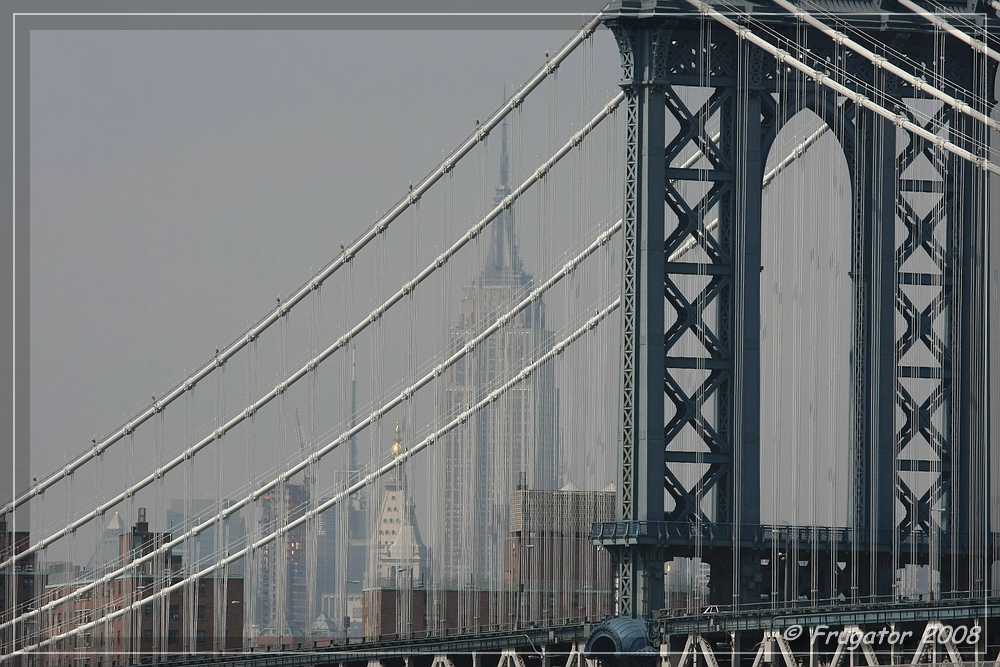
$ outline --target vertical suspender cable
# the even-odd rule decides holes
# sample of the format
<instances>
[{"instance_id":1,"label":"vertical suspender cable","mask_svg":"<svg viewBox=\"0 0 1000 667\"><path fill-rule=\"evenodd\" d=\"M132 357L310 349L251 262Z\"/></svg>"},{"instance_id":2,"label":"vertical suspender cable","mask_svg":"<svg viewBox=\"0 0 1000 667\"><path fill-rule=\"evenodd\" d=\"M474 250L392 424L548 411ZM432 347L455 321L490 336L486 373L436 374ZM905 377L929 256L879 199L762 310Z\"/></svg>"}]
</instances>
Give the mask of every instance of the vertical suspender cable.
<instances>
[{"instance_id":1,"label":"vertical suspender cable","mask_svg":"<svg viewBox=\"0 0 1000 667\"><path fill-rule=\"evenodd\" d=\"M302 634L309 639L315 638L314 621L317 617L318 571L318 560L319 556L318 533L320 521L323 521L324 535L330 528L327 518L314 517L305 524L305 540L304 549L305 567L305 596L297 604L305 604L305 613L301 615L304 627ZM317 505L320 486L317 476L317 467L312 459L315 431L313 427L316 417L316 398L317 368L311 375L307 390L306 423L308 428L304 433L297 412L295 428L300 447L306 447L301 453L309 462L303 474L303 484L306 494L306 509L311 512ZM318 350L318 311L320 300L318 288L309 296L312 307L309 328L309 336L310 356L314 357ZM325 580L322 591L326 591Z\"/></svg>"},{"instance_id":2,"label":"vertical suspender cable","mask_svg":"<svg viewBox=\"0 0 1000 667\"><path fill-rule=\"evenodd\" d=\"M181 647L186 652L193 650L192 643L194 636L193 626L195 601L194 581L190 580L182 592L182 628ZM180 530L186 532L193 517L192 501L194 494L194 457L186 461L184 467L183 498L181 502L182 516ZM193 391L190 391L184 403L184 432L183 437L185 446L191 446L193 439L192 431ZM201 540L189 540L184 544L183 557L184 572L197 571L199 564L196 560L196 546ZM214 453L217 458L220 452L217 448ZM219 407L217 406L216 413L218 422ZM174 526L168 525L168 530L172 530Z\"/></svg>"},{"instance_id":3,"label":"vertical suspender cable","mask_svg":"<svg viewBox=\"0 0 1000 667\"><path fill-rule=\"evenodd\" d=\"M272 558L274 575L270 599L271 615L270 623L279 644L284 644L286 635L290 635L287 600L288 574L289 576L288 543L292 538L290 534L283 533L282 538L272 543ZM272 515L278 529L283 531L290 518L289 513L291 509L291 481L282 479L275 488L272 500ZM284 392L280 392L278 397L274 453L274 470L281 470L283 460L286 454L285 439L286 417L287 406ZM282 310L278 332L278 370L277 381L286 376L286 343L288 332L288 314Z\"/></svg>"},{"instance_id":4,"label":"vertical suspender cable","mask_svg":"<svg viewBox=\"0 0 1000 667\"><path fill-rule=\"evenodd\" d=\"M782 483L781 467L783 438L782 424L785 389L782 375L779 373L778 350L782 348L782 340L785 329L783 298L779 297L773 319L772 329L774 338L771 370L773 402L773 421L771 427L773 438L771 449L772 463L772 508L771 535L777 535L781 509L780 498ZM772 253L775 263L773 270L775 276L781 276L785 270L781 249L782 245L776 221L781 221L781 232L787 228L780 210L785 200L784 194L785 190L784 183L786 179L782 179L779 195L777 199L778 203L773 205L780 213L774 217L776 222L771 229L771 236L774 245ZM775 80L779 82L778 95L778 125L779 132L788 114L789 70L779 62ZM780 582L779 542L776 538L771 544L770 565L771 576L769 596L772 610L779 605ZM781 282L775 282L776 289L780 289Z\"/></svg>"},{"instance_id":5,"label":"vertical suspender cable","mask_svg":"<svg viewBox=\"0 0 1000 667\"><path fill-rule=\"evenodd\" d=\"M837 399L849 384L844 382L841 370L843 359L850 359L849 353L841 357L831 353L828 357L826 374L834 383L830 398L833 403L830 446L833 458L831 462L832 474L828 480L827 491L829 498L827 525L834 528L841 526L845 518L840 516L841 502L841 460L840 451L847 440L840 428L844 417L840 412L841 404ZM832 600L838 597L839 543L835 529L830 536L829 557L825 564L828 572L827 578L822 584ZM838 141L837 146L843 156L846 138L844 105L835 95L833 101L835 107L833 119ZM839 290L843 288L849 289L849 284L838 279L836 286L833 314L834 332L840 333L840 323L844 315L840 308L842 297ZM840 252L843 242L839 239L834 239L831 245L832 269L838 276L846 274ZM839 179L837 191L833 194L840 205L845 200L844 181ZM843 44L834 44L834 58L838 60L843 57ZM851 231L849 226L839 233L850 237ZM838 205L834 215L836 220L840 218L841 211ZM853 194L846 194L847 202L853 202ZM835 335L833 341L842 343L840 337ZM837 352L847 352L838 345Z\"/></svg>"},{"instance_id":6,"label":"vertical suspender cable","mask_svg":"<svg viewBox=\"0 0 1000 667\"><path fill-rule=\"evenodd\" d=\"M229 519L218 520L224 508L224 471L227 455L224 442L219 442L215 450L214 463L214 506L215 526L213 530L213 539L214 557L217 562L224 557L229 546L228 533ZM229 568L225 568L221 572L217 572L211 584L212 606L212 650L221 651L227 647L226 622L228 603L228 580ZM220 428L224 419L226 399L226 367L222 364L218 371L217 381L218 401L216 428ZM199 581L196 593L200 596L202 585ZM189 444L194 445L193 434ZM189 392L194 397L194 387ZM196 647L196 651L208 647ZM209 582L204 582L207 591ZM209 618L206 610L205 619ZM193 623L192 628L196 627L197 623ZM194 456L190 460L193 464Z\"/></svg>"},{"instance_id":7,"label":"vertical suspender cable","mask_svg":"<svg viewBox=\"0 0 1000 667\"><path fill-rule=\"evenodd\" d=\"M793 282L792 311L792 324L793 340L791 361L794 392L792 415L790 464L786 473L791 475L791 498L801 499L801 476L803 472L803 404L805 400L804 391L806 383L803 344L804 333L805 289L806 284L803 268L806 244L802 190L797 187L791 202L793 222L793 251L792 256L795 278ZM802 506L796 503L791 516L787 548L784 555L781 588L782 605L787 607L795 597L791 589L796 581L800 547L798 526L802 525ZM797 116L806 106L806 81L801 72L796 72L794 108ZM804 42L806 34L800 21L795 23L795 47L797 56L801 57L807 46ZM791 177L796 179L801 178L802 171L800 167ZM795 139L795 129L790 129L791 139Z\"/></svg>"},{"instance_id":8,"label":"vertical suspender cable","mask_svg":"<svg viewBox=\"0 0 1000 667\"><path fill-rule=\"evenodd\" d=\"M154 635L154 650L161 655L165 654L168 649L170 596L159 596L154 613L154 620L158 622L156 631ZM163 459L163 436L165 415L161 409L157 408L157 414L154 422L155 460L157 468L161 467ZM153 576L153 591L158 594L166 585L169 565L166 560L156 559L153 564L152 570ZM152 515L154 520L153 525L164 515L164 477L159 474L155 487L155 496ZM100 590L95 590L94 595L98 594ZM160 612L157 617L156 611Z\"/></svg>"},{"instance_id":9,"label":"vertical suspender cable","mask_svg":"<svg viewBox=\"0 0 1000 667\"><path fill-rule=\"evenodd\" d=\"M243 558L244 568L243 590L245 603L243 613L243 651L249 651L256 640L259 614L259 552L255 547ZM254 471L254 463L256 424L256 414L251 414L248 419L244 446L245 462L245 488L253 488L255 480ZM250 340L247 361L247 400L256 393L257 340ZM253 545L257 542L260 519L260 501L252 502L245 517L248 542Z\"/></svg>"},{"instance_id":10,"label":"vertical suspender cable","mask_svg":"<svg viewBox=\"0 0 1000 667\"><path fill-rule=\"evenodd\" d=\"M745 221L747 217L745 213L748 187L752 187L750 175L747 170L747 151L750 150L746 122L754 122L749 117L749 79L748 68L750 57L748 45L736 39L737 64L736 111L734 115L743 131L738 133L736 139L740 146L731 148L738 151L740 159L736 166L737 174L743 174L743 185L739 188L740 200L732 207L738 217ZM742 562L740 512L738 499L742 497L742 473L740 464L742 457L742 444L739 437L734 437L731 441L733 467L731 471L732 481L732 489L723 491L731 494L730 502L733 540L732 547L734 553L730 586L736 602L742 605L742 590L741 571ZM741 368L734 368L732 381L737 389L733 394L734 404L732 409L734 422L741 425L743 419L742 400L742 380L743 372ZM733 311L738 322L743 319L745 307L738 298ZM742 429L732 429L731 433L742 432ZM722 117L720 125L726 121Z\"/></svg>"}]
</instances>

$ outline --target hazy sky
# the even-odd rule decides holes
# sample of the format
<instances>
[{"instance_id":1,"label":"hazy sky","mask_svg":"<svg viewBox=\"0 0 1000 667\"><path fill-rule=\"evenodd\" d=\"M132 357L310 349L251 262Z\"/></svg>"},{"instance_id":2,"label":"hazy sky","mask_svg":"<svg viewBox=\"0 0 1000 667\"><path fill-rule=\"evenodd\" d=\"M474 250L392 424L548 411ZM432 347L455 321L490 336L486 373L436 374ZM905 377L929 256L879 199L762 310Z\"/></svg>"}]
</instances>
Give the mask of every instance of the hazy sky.
<instances>
[{"instance_id":1,"label":"hazy sky","mask_svg":"<svg viewBox=\"0 0 1000 667\"><path fill-rule=\"evenodd\" d=\"M214 348L229 341L369 223L461 139L502 101L504 83L520 83L568 38L568 33L547 31L366 31L147 31L37 32L31 40L31 429L33 474L47 471L140 408ZM603 31L600 42L614 54L613 40ZM604 67L617 72L617 57Z\"/></svg>"},{"instance_id":2,"label":"hazy sky","mask_svg":"<svg viewBox=\"0 0 1000 667\"><path fill-rule=\"evenodd\" d=\"M570 36L568 32L541 31L120 31L36 31L31 38L31 474L42 476L147 405L219 347L231 341L351 240L463 139L502 102L505 84L521 84ZM595 102L614 89L619 69L611 34L601 30L594 43ZM830 163L816 153L803 166L806 177L828 173ZM575 120L578 110L562 106L559 114ZM800 198L803 185L789 182L784 186ZM525 147L527 161L542 148L531 144Z\"/></svg>"},{"instance_id":3,"label":"hazy sky","mask_svg":"<svg viewBox=\"0 0 1000 667\"><path fill-rule=\"evenodd\" d=\"M36 31L31 34L30 402L31 474L41 479L116 429L241 334L333 258L473 132L504 100L505 91L528 80L587 19L579 16L560 30ZM31 521L34 532L54 530L120 487L124 479L153 466L153 423L138 430L135 463L121 442L99 469L90 464L69 488L64 483L45 495ZM586 72L579 56L560 70L561 88L579 88L579 74L593 73L592 103L599 106L618 92L619 62L612 34L600 30ZM300 406L306 432L318 437L345 419L341 361L324 372L318 423L311 424L305 381L291 393L285 414ZM324 286L324 340L366 316L378 292L362 272L355 271L350 314L337 313L337 279ZM544 114L557 100L542 87L532 96L521 144L515 157L523 177L546 157ZM296 454L294 422L261 427L257 462L246 466L262 476L283 457ZM422 297L425 310L437 299L456 311L480 249L470 248L445 292ZM183 496L183 472L168 475L166 490L147 489L134 503L149 508L154 530L169 499ZM215 379L198 386L193 418L197 437L214 426ZM170 451L185 446L186 398L168 409L163 443ZM559 99L557 136L593 115L573 92ZM439 242L440 216L429 196L423 205L421 254ZM88 555L96 524L67 544L48 549L49 561ZM227 410L246 406L245 371L233 362L228 369ZM362 452L383 456L396 414L361 439ZM273 344L262 351L258 398L279 374ZM224 495L237 498L246 458L228 456ZM384 272L389 284L409 270L395 263L406 234L389 240ZM551 228L522 240L527 270L540 276L535 240L561 234ZM386 364L400 365L399 318L387 319ZM212 495L212 458L199 455L195 497ZM492 134L484 196L492 203L500 145ZM382 368L360 351L360 384L373 386ZM456 202L477 199L468 181L456 180ZM606 477L614 467L580 458L577 463ZM328 470L345 464L331 455L321 489L338 483ZM299 368L305 351L292 344L289 362ZM441 328L426 327L434 345L446 339ZM432 459L416 460L418 475L430 474ZM467 226L465 210L456 203L455 224ZM580 442L583 420L564 434ZM295 323L308 322L309 304L301 305ZM474 177L477 157L473 153L462 164ZM430 395L415 425L423 428ZM430 495L419 502L426 517ZM363 386L360 407L371 398ZM376 262L370 247L364 265ZM555 303L550 320L559 325Z\"/></svg>"}]
</instances>

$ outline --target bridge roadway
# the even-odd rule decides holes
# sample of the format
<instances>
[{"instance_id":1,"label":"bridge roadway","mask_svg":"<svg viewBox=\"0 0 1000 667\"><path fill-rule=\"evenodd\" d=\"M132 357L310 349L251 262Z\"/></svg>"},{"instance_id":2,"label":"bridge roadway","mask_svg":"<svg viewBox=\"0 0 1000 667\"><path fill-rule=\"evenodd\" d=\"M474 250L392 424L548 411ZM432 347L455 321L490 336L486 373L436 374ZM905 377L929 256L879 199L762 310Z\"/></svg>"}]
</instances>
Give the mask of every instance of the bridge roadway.
<instances>
[{"instance_id":1,"label":"bridge roadway","mask_svg":"<svg viewBox=\"0 0 1000 667\"><path fill-rule=\"evenodd\" d=\"M505 650L514 650L523 655L533 655L542 658L552 655L567 656L572 650L581 650L592 629L592 624L569 624L457 635L432 636L386 639L374 641L344 643L307 647L303 645L286 645L285 650L234 654L205 654L194 656L166 656L156 664L177 667L192 665L222 664L234 667L304 667L350 663L367 663L374 660L385 661L398 660L400 666L414 658L424 658L416 664L430 664L435 655L469 655L476 653L497 656Z\"/></svg>"},{"instance_id":2,"label":"bridge roadway","mask_svg":"<svg viewBox=\"0 0 1000 667\"><path fill-rule=\"evenodd\" d=\"M205 654L194 656L166 656L157 664L178 667L191 665L222 664L234 667L305 667L380 662L391 665L430 666L435 656L448 655L455 665L495 665L503 651L512 650L525 657L535 656L543 666L565 664L570 653L581 651L594 626L590 624L570 624L471 634L403 638L310 646L288 645L284 650L235 654ZM658 612L653 622L661 643L669 643L671 637L720 633L759 633L782 630L795 624L807 628L822 626L833 628L929 622L976 621L1000 617L1000 597L971 599L958 597L936 601L869 601L858 604L839 603L814 606L759 606L730 610L708 607L699 614L673 615L667 610ZM479 654L480 660L471 660L472 654Z\"/></svg>"},{"instance_id":3,"label":"bridge roadway","mask_svg":"<svg viewBox=\"0 0 1000 667\"><path fill-rule=\"evenodd\" d=\"M696 525L689 521L612 521L593 523L590 535L593 544L616 544L620 545L645 544L670 547L672 556L690 556L696 543L703 548L732 550L735 543L742 549L789 549L796 545L807 550L815 543L822 553L835 549L841 554L848 555L856 548L864 552L892 552L894 532L890 530L877 531L873 541L869 531L856 531L845 527L799 526L782 525L774 526L753 524L741 526L737 541L733 525L707 522ZM926 532L913 531L899 541L900 556L907 556L911 550L922 557L930 550L930 538ZM1000 533L990 532L987 545L970 550L971 533L957 533L953 556L1000 548ZM947 533L950 545L952 533Z\"/></svg>"},{"instance_id":4,"label":"bridge roadway","mask_svg":"<svg viewBox=\"0 0 1000 667\"><path fill-rule=\"evenodd\" d=\"M708 634L715 632L735 632L781 630L792 626L813 627L824 625L833 628L855 625L860 626L895 623L966 620L1000 617L1000 597L974 599L957 597L953 599L929 601L871 601L858 604L832 604L813 606L803 602L797 606L793 603L773 608L769 606L746 606L738 610L728 610L712 607L698 615L671 616L662 612L656 620L661 639L669 635Z\"/></svg>"}]
</instances>

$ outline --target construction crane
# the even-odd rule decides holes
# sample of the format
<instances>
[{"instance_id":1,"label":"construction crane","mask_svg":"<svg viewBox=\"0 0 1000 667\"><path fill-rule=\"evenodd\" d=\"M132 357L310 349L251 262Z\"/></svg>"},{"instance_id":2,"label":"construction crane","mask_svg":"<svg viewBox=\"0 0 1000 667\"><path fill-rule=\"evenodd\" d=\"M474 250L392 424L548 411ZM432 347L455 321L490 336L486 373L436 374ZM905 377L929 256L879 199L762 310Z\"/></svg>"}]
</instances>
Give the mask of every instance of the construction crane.
<instances>
[{"instance_id":1,"label":"construction crane","mask_svg":"<svg viewBox=\"0 0 1000 667\"><path fill-rule=\"evenodd\" d=\"M298 441L304 460L308 459L309 453L306 448L297 406L294 410L297 428L297 435ZM310 474L310 468L307 466L303 472L303 481L307 496L310 500L312 497L312 478Z\"/></svg>"}]
</instances>

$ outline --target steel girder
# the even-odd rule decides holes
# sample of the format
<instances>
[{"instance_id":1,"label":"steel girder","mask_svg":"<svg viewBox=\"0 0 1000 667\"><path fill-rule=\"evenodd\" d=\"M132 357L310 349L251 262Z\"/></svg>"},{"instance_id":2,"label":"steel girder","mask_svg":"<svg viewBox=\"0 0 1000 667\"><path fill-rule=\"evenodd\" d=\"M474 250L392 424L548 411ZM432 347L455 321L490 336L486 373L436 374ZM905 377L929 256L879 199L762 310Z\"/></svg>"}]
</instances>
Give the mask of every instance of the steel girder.
<instances>
[{"instance_id":1,"label":"steel girder","mask_svg":"<svg viewBox=\"0 0 1000 667\"><path fill-rule=\"evenodd\" d=\"M623 76L622 85L627 95L626 116L625 198L623 216L622 338L621 431L620 501L616 515L621 522L663 517L662 471L664 466L662 381L663 377L663 299L658 296L663 290L663 262L664 212L662 201L665 167L656 157L665 141L663 89L660 83L668 32L664 21L609 21L622 55ZM662 551L658 546L634 545L611 549L618 569L618 614L637 618L663 606L664 601Z\"/></svg>"}]
</instances>

